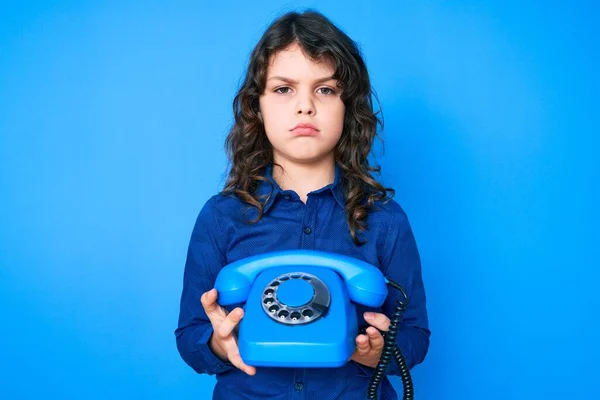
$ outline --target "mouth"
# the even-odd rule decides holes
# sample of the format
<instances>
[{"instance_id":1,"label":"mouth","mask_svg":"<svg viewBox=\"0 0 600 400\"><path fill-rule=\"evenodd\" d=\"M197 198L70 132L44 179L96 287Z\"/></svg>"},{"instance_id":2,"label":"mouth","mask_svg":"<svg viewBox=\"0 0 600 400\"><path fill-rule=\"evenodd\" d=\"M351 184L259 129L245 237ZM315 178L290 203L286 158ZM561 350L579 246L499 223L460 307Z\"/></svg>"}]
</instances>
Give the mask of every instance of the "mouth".
<instances>
[{"instance_id":1,"label":"mouth","mask_svg":"<svg viewBox=\"0 0 600 400\"><path fill-rule=\"evenodd\" d=\"M292 131L295 136L315 136L318 134L318 130L314 128L308 127L297 127L299 128L294 128Z\"/></svg>"},{"instance_id":2,"label":"mouth","mask_svg":"<svg viewBox=\"0 0 600 400\"><path fill-rule=\"evenodd\" d=\"M317 135L319 131L316 127L311 124L307 123L300 123L293 128L292 131L295 136L313 136Z\"/></svg>"}]
</instances>

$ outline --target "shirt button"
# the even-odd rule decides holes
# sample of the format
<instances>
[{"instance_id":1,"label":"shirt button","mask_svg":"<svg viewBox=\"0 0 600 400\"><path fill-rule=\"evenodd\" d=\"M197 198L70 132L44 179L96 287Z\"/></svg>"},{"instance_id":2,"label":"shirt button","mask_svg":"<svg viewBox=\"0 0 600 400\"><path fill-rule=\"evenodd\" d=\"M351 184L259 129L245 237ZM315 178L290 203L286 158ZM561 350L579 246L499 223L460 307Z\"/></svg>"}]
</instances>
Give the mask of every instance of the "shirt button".
<instances>
[{"instance_id":1,"label":"shirt button","mask_svg":"<svg viewBox=\"0 0 600 400\"><path fill-rule=\"evenodd\" d=\"M306 235L307 233L307 235L311 233L312 231L310 227L305 227L303 230Z\"/></svg>"},{"instance_id":2,"label":"shirt button","mask_svg":"<svg viewBox=\"0 0 600 400\"><path fill-rule=\"evenodd\" d=\"M290 195L286 195L284 196L285 200L290 200L291 196Z\"/></svg>"},{"instance_id":3,"label":"shirt button","mask_svg":"<svg viewBox=\"0 0 600 400\"><path fill-rule=\"evenodd\" d=\"M301 391L303 388L303 384L300 382L296 382L294 386L297 391Z\"/></svg>"}]
</instances>

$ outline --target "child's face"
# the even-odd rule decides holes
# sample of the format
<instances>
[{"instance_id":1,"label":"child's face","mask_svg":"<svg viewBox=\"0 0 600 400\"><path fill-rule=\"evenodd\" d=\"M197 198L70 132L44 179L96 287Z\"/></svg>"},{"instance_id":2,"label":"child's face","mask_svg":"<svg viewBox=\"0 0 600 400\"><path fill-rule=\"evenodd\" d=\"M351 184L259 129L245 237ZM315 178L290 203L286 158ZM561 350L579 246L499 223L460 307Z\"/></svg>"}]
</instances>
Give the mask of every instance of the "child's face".
<instances>
[{"instance_id":1,"label":"child's face","mask_svg":"<svg viewBox=\"0 0 600 400\"><path fill-rule=\"evenodd\" d=\"M333 157L333 151L342 134L345 106L340 97L340 89L336 87L336 80L322 78L329 78L335 73L333 66L326 63L315 63L305 56L296 43L272 56L267 72L265 92L260 96L260 109L267 137L273 147L275 162L283 165L288 162L299 163L317 163ZM310 132L293 129L300 123L308 123L313 125L317 131Z\"/></svg>"}]
</instances>

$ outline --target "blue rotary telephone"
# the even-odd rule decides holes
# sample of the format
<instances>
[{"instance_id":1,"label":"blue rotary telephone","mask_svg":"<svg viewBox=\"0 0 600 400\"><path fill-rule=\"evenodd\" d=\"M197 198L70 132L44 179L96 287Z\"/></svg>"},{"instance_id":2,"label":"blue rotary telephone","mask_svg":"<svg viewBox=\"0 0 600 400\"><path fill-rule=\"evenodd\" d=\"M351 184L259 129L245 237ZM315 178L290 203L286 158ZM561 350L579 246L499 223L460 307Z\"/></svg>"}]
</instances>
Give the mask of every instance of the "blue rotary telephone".
<instances>
[{"instance_id":1,"label":"blue rotary telephone","mask_svg":"<svg viewBox=\"0 0 600 400\"><path fill-rule=\"evenodd\" d=\"M359 332L364 333L365 327L359 330L354 302L371 307L380 307L388 295L387 284L403 292L405 302L398 301L388 332L383 332L385 343L380 362L375 369L368 388L368 399L375 399L378 387L385 373L385 369L393 356L400 368L405 400L413 398L412 382L404 358L395 343L400 321L406 306L407 297L400 286L384 277L379 268L360 260L338 254L311 250L289 250L261 254L236 261L221 269L215 283L218 294L218 303L223 306L242 305L246 314L239 325L238 344L241 357L247 365L277 367L339 367L348 362L355 349L355 339Z\"/></svg>"}]
</instances>

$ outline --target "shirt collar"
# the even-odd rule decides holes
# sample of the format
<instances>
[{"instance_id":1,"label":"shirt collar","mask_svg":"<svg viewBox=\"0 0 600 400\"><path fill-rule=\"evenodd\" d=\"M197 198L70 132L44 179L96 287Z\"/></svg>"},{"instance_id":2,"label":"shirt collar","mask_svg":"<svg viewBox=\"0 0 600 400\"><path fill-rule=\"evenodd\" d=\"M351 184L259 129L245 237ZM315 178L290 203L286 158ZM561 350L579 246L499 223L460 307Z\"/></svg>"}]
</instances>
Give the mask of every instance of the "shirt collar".
<instances>
[{"instance_id":1,"label":"shirt collar","mask_svg":"<svg viewBox=\"0 0 600 400\"><path fill-rule=\"evenodd\" d=\"M269 163L265 170L264 177L268 180L264 181L260 181L259 185L256 191L257 196L268 196L270 192L271 195L263 208L263 212L266 213L282 190L272 175L273 164ZM319 193L328 190L330 190L339 206L343 209L345 208L345 198L343 189L341 183L341 169L337 163L335 165L335 175L334 182L318 190L313 191L312 193Z\"/></svg>"}]
</instances>

